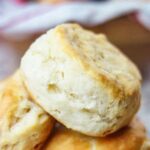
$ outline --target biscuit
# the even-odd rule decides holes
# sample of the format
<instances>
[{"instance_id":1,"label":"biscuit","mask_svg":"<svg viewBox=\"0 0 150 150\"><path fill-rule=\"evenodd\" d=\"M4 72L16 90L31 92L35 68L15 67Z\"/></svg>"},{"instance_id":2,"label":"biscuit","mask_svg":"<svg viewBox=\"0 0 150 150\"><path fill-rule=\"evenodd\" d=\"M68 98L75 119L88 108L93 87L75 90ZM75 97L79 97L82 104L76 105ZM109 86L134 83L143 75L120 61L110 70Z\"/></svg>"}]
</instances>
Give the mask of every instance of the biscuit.
<instances>
[{"instance_id":1,"label":"biscuit","mask_svg":"<svg viewBox=\"0 0 150 150\"><path fill-rule=\"evenodd\" d=\"M28 93L25 89L19 72L18 70L14 75L0 84L0 150L37 150L41 148L49 135L50 134L54 124L54 119L50 116L43 110L37 105L32 102L30 97Z\"/></svg>"},{"instance_id":2,"label":"biscuit","mask_svg":"<svg viewBox=\"0 0 150 150\"><path fill-rule=\"evenodd\" d=\"M140 85L141 77L137 68L127 57L108 41L104 35L100 34L95 34L82 28L78 25L74 24L63 24L49 31L36 40L25 54L21 62L21 70L24 80L26 86L35 101L57 120L67 127L76 131L93 136L105 136L116 131L129 123L137 111L140 104Z\"/></svg>"},{"instance_id":3,"label":"biscuit","mask_svg":"<svg viewBox=\"0 0 150 150\"><path fill-rule=\"evenodd\" d=\"M141 148L141 150L150 150L150 139L146 139L143 144Z\"/></svg>"},{"instance_id":4,"label":"biscuit","mask_svg":"<svg viewBox=\"0 0 150 150\"><path fill-rule=\"evenodd\" d=\"M89 137L84 135L70 130L65 128L59 128L55 131L54 135L50 138L43 150L63 150L61 149L68 150L149 150L150 147L147 146L147 148L144 146L143 145L146 138L146 133L143 124L140 123L139 120L134 120L129 126L122 129L111 135L109 135L106 137L100 138L102 137ZM145 147L147 149L142 149Z\"/></svg>"}]
</instances>

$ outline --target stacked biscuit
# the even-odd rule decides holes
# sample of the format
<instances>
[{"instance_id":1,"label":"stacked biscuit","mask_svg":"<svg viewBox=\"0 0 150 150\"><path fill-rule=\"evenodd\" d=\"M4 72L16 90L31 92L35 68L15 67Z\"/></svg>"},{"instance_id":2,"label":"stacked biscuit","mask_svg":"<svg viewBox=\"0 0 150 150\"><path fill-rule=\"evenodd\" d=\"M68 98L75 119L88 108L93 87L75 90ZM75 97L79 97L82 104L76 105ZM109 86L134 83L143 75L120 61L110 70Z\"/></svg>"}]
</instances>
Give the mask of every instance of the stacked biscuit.
<instances>
[{"instance_id":1,"label":"stacked biscuit","mask_svg":"<svg viewBox=\"0 0 150 150\"><path fill-rule=\"evenodd\" d=\"M33 43L22 59L20 68L13 76L6 80L1 82L0 87L0 150L88 150L146 150L150 149L149 142L147 139L145 129L143 125L135 116L140 104L140 85L141 77L139 72L135 65L131 61L106 39L105 35L99 34L95 34L89 31L82 29L79 25L73 24L60 25L44 34Z\"/></svg>"}]
</instances>

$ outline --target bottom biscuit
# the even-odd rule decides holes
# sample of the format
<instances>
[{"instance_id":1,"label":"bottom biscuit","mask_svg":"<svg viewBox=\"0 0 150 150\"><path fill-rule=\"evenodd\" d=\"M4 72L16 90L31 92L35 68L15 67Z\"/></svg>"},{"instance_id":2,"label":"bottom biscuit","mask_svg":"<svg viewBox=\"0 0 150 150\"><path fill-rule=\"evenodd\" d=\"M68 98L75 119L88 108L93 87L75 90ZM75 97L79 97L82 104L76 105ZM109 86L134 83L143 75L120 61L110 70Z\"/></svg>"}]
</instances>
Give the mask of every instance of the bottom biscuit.
<instances>
[{"instance_id":1,"label":"bottom biscuit","mask_svg":"<svg viewBox=\"0 0 150 150\"><path fill-rule=\"evenodd\" d=\"M145 142L146 138L146 134L145 129L143 125L138 119L134 119L130 125L113 134L103 138L99 138L89 137L76 132L70 130L65 128L66 127L57 128L54 134L48 142L44 149L45 150L149 150L150 148L150 146L148 146L148 142Z\"/></svg>"}]
</instances>

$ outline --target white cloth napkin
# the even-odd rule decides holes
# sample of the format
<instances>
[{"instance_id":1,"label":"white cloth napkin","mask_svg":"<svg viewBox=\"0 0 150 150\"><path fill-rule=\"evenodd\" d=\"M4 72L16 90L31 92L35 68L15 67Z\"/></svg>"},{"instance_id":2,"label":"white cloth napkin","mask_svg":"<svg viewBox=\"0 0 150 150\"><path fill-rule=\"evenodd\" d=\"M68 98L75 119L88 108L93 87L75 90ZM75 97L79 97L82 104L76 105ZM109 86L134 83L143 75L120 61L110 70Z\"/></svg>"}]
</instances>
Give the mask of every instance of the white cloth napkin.
<instances>
[{"instance_id":1,"label":"white cloth napkin","mask_svg":"<svg viewBox=\"0 0 150 150\"><path fill-rule=\"evenodd\" d=\"M85 25L94 26L103 23L120 16L131 13L132 12L136 12L136 16L142 25L148 29L150 29L150 3L134 2L94 2L74 2L70 3L65 3L58 5L42 5L38 4L16 5L1 5L0 3L0 35L7 36L11 36L19 39L41 31L45 31L54 26L62 23L72 21L79 22ZM17 37L13 36L17 34Z\"/></svg>"}]
</instances>

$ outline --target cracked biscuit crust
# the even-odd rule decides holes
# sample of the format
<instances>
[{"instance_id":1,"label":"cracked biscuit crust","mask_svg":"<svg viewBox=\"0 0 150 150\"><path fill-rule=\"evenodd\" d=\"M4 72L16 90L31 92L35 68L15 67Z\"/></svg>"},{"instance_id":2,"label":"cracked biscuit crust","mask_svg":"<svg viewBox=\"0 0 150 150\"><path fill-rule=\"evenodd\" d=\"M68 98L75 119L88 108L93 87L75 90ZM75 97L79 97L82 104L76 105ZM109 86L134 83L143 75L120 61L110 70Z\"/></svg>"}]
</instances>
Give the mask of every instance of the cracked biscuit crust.
<instances>
[{"instance_id":1,"label":"cracked biscuit crust","mask_svg":"<svg viewBox=\"0 0 150 150\"><path fill-rule=\"evenodd\" d=\"M116 131L129 123L139 108L140 102L140 85L141 77L139 72L135 65L121 52L107 40L105 36L101 34L95 34L82 28L78 25L74 24L63 24L49 31L34 42L21 60L21 71L24 78L25 85L35 101L41 106L50 114L60 122L67 127L87 135L96 136L105 136Z\"/></svg>"},{"instance_id":2,"label":"cracked biscuit crust","mask_svg":"<svg viewBox=\"0 0 150 150\"><path fill-rule=\"evenodd\" d=\"M32 102L30 97L28 93L24 87L19 71L17 71L13 76L8 79L4 81L2 81L2 84L0 88L0 138L0 149L3 150L8 150L12 149L17 150L32 150L36 149L36 150L40 149L51 132L54 122L53 118L52 118L44 111L37 105Z\"/></svg>"}]
</instances>

